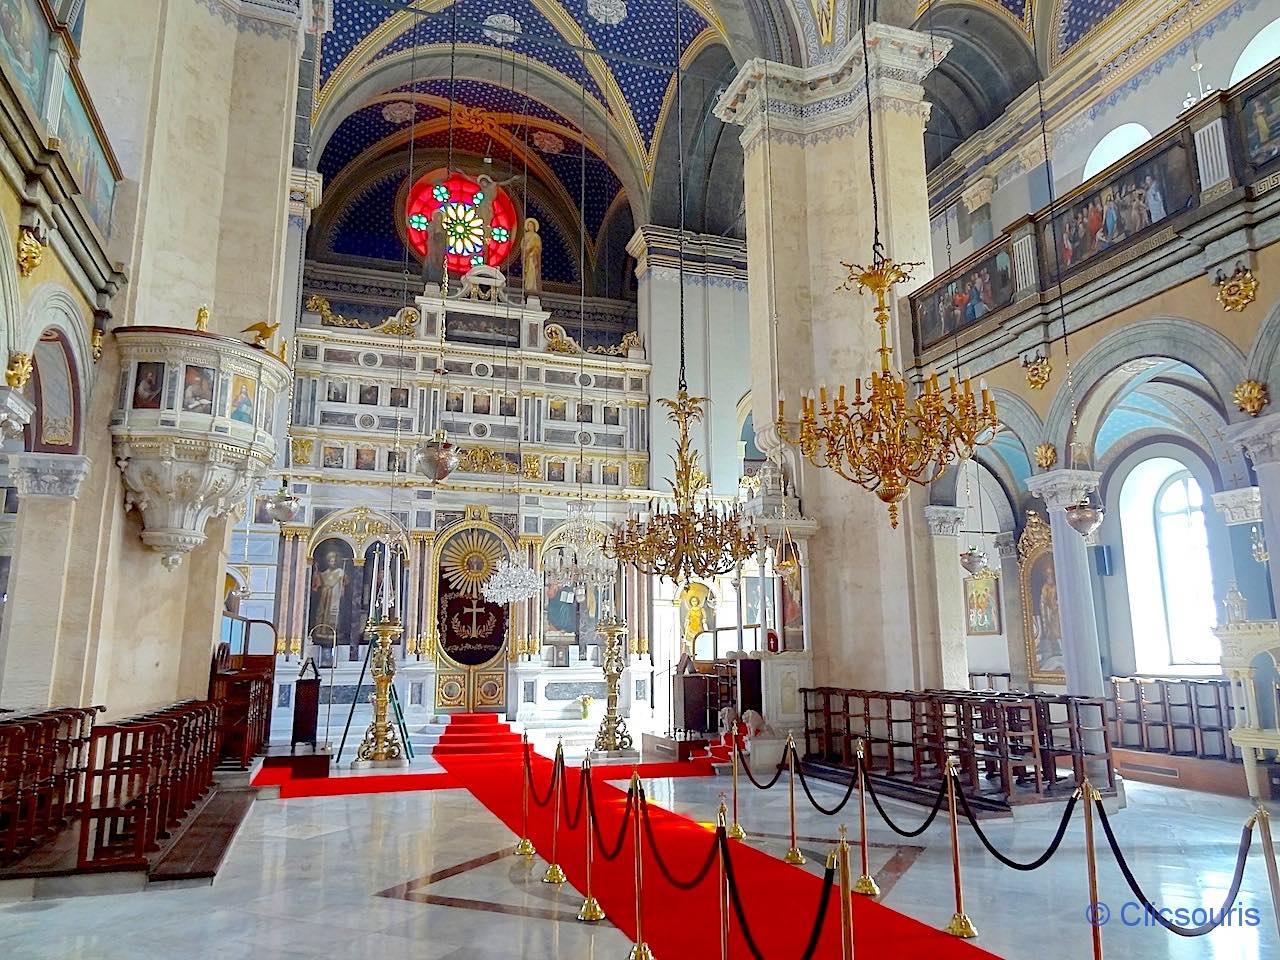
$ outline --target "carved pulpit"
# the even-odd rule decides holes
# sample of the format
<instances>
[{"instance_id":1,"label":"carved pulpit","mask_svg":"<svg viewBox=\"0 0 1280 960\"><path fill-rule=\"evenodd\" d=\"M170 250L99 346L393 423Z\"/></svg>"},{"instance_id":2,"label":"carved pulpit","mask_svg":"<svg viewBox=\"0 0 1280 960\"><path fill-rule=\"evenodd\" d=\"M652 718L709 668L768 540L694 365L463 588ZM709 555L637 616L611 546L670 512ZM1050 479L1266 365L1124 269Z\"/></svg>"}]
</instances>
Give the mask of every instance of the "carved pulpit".
<instances>
[{"instance_id":1,"label":"carved pulpit","mask_svg":"<svg viewBox=\"0 0 1280 960\"><path fill-rule=\"evenodd\" d=\"M1256 803L1261 797L1258 767L1259 760L1265 759L1268 752L1280 752L1280 729L1261 727L1255 684L1255 669L1252 664L1258 655L1264 653L1280 664L1280 622L1273 620L1250 621L1245 618L1244 598L1233 583L1224 602L1226 622L1213 631L1222 643L1222 668L1230 684L1232 708L1231 740L1242 752L1249 795Z\"/></svg>"}]
</instances>

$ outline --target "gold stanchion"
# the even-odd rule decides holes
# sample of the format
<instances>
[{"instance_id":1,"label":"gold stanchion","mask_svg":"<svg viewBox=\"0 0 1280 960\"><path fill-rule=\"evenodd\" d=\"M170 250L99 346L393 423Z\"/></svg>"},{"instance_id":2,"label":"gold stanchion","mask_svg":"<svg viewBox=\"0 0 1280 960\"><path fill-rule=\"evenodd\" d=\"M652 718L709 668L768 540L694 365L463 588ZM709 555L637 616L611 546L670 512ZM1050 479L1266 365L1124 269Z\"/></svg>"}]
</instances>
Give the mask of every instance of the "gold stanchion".
<instances>
[{"instance_id":1,"label":"gold stanchion","mask_svg":"<svg viewBox=\"0 0 1280 960\"><path fill-rule=\"evenodd\" d=\"M719 868L718 895L720 915L720 960L729 960L730 922L730 911L728 879L723 846L719 853ZM728 833L727 813L724 795L722 792L717 817L717 826Z\"/></svg>"},{"instance_id":2,"label":"gold stanchion","mask_svg":"<svg viewBox=\"0 0 1280 960\"><path fill-rule=\"evenodd\" d=\"M945 773L950 823L955 899L955 912L944 932L960 938L970 939L978 936L978 931L965 912L962 888L956 796L958 773L958 765L954 755L948 755L945 768Z\"/></svg>"},{"instance_id":3,"label":"gold stanchion","mask_svg":"<svg viewBox=\"0 0 1280 960\"><path fill-rule=\"evenodd\" d=\"M859 799L860 844L861 848L861 874L853 885L853 893L874 897L880 895L880 889L869 873L869 854L868 849L864 762L865 754L865 742L861 738L857 742L856 752L858 768L857 772Z\"/></svg>"},{"instance_id":4,"label":"gold stanchion","mask_svg":"<svg viewBox=\"0 0 1280 960\"><path fill-rule=\"evenodd\" d=\"M794 865L802 865L808 862L797 846L797 830L795 800L795 782L796 778L795 765L796 747L792 736L789 732L786 744L788 763L789 786L790 836L790 846L784 857L786 863Z\"/></svg>"},{"instance_id":5,"label":"gold stanchion","mask_svg":"<svg viewBox=\"0 0 1280 960\"><path fill-rule=\"evenodd\" d=\"M742 840L746 838L746 833L738 820L738 794L739 756L737 740L736 722L731 728L732 748L732 824L727 826L726 834L729 839Z\"/></svg>"},{"instance_id":6,"label":"gold stanchion","mask_svg":"<svg viewBox=\"0 0 1280 960\"><path fill-rule=\"evenodd\" d=\"M841 955L842 960L854 960L854 936L852 892L857 889L851 885L850 850L847 838L847 827L842 824L839 828L839 840L835 853L837 864L840 899Z\"/></svg>"},{"instance_id":7,"label":"gold stanchion","mask_svg":"<svg viewBox=\"0 0 1280 960\"><path fill-rule=\"evenodd\" d=\"M1090 924L1092 932L1092 960L1103 960L1103 952L1101 934L1102 919L1097 915L1098 901L1097 867L1094 841L1093 804L1102 799L1087 777L1077 792L1084 802L1085 836Z\"/></svg>"},{"instance_id":8,"label":"gold stanchion","mask_svg":"<svg viewBox=\"0 0 1280 960\"><path fill-rule=\"evenodd\" d=\"M1277 859L1270 826L1269 814L1260 801L1255 815L1263 843L1263 850L1272 900L1274 918L1280 930L1280 871L1277 867Z\"/></svg>"},{"instance_id":9,"label":"gold stanchion","mask_svg":"<svg viewBox=\"0 0 1280 960\"><path fill-rule=\"evenodd\" d=\"M595 923L605 919L605 914L598 901L593 895L592 882L594 837L593 828L593 815L588 795L585 801L586 811L586 823L585 898L577 915L578 920L587 923ZM591 775L590 754L582 760L583 791L587 788Z\"/></svg>"},{"instance_id":10,"label":"gold stanchion","mask_svg":"<svg viewBox=\"0 0 1280 960\"><path fill-rule=\"evenodd\" d=\"M522 736L522 788L521 837L514 851L517 856L531 859L535 854L535 848L529 836L528 825L530 781L529 745L527 731Z\"/></svg>"},{"instance_id":11,"label":"gold stanchion","mask_svg":"<svg viewBox=\"0 0 1280 960\"><path fill-rule=\"evenodd\" d=\"M555 755L553 775L553 824L549 865L542 879L543 883L560 884L565 882L567 878L557 860L558 838L561 808L562 784L560 780L563 768L563 748L561 740L557 745Z\"/></svg>"},{"instance_id":12,"label":"gold stanchion","mask_svg":"<svg viewBox=\"0 0 1280 960\"><path fill-rule=\"evenodd\" d=\"M643 914L643 898L642 894L643 876L642 860L643 852L643 803L639 778L637 773L633 771L631 782L631 788L636 806L633 811L634 828L633 833L634 858L635 914L635 943L629 954L629 960L653 960L653 953L644 941L642 928Z\"/></svg>"}]
</instances>

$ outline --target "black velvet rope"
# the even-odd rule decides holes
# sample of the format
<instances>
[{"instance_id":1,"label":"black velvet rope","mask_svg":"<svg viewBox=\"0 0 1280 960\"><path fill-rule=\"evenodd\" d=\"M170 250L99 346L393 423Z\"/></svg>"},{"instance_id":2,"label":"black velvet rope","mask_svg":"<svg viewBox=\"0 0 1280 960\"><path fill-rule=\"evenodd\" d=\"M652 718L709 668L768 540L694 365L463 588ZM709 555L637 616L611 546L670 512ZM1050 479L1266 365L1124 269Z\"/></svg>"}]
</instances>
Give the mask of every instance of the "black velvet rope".
<instances>
[{"instance_id":1,"label":"black velvet rope","mask_svg":"<svg viewBox=\"0 0 1280 960\"><path fill-rule=\"evenodd\" d=\"M836 806L832 808L823 807L815 798L809 786L802 767L796 766L802 788L811 805L822 814L829 816L837 815L849 802L857 786L857 779L856 771L850 782L844 796Z\"/></svg>"},{"instance_id":2,"label":"black velvet rope","mask_svg":"<svg viewBox=\"0 0 1280 960\"><path fill-rule=\"evenodd\" d=\"M589 778L589 774L585 773L579 778L579 788L572 817L569 812L567 777L562 775L560 779L562 802L565 824L569 830L576 830L581 820L584 807L586 787L586 782Z\"/></svg>"},{"instance_id":3,"label":"black velvet rope","mask_svg":"<svg viewBox=\"0 0 1280 960\"><path fill-rule=\"evenodd\" d=\"M553 763L553 770L551 782L544 799L540 799L533 783L533 774L529 749L526 744L524 760L526 777L528 781L531 799L536 807L545 807L552 801L557 784L562 758L558 753Z\"/></svg>"},{"instance_id":4,"label":"black velvet rope","mask_svg":"<svg viewBox=\"0 0 1280 960\"><path fill-rule=\"evenodd\" d=\"M1046 864L1059 849L1079 800L1079 796L1073 795L1069 801L1052 842L1043 854L1033 861L1025 862L1015 861L998 851L988 838L980 826L971 809L968 799L962 790L957 789L957 794L964 812L978 838L991 855L1006 866L1019 871L1032 871Z\"/></svg>"},{"instance_id":5,"label":"black velvet rope","mask_svg":"<svg viewBox=\"0 0 1280 960\"><path fill-rule=\"evenodd\" d=\"M724 828L718 828L717 836L725 871L730 901L745 943L754 960L765 960L763 955L751 934L733 870L731 848ZM811 960L816 955L834 887L835 869L833 865L827 867L824 875L823 884L812 929L800 960Z\"/></svg>"},{"instance_id":6,"label":"black velvet rope","mask_svg":"<svg viewBox=\"0 0 1280 960\"><path fill-rule=\"evenodd\" d=\"M1096 806L1100 821L1114 857L1129 887L1148 915L1171 933L1186 938L1193 938L1206 935L1224 923L1231 912L1239 893L1251 845L1253 829L1252 821L1243 826L1233 879L1222 908L1216 913L1210 909L1208 923L1193 927L1183 927L1164 917L1143 893L1125 859L1116 839L1104 807L1099 802Z\"/></svg>"},{"instance_id":7,"label":"black velvet rope","mask_svg":"<svg viewBox=\"0 0 1280 960\"><path fill-rule=\"evenodd\" d=\"M910 838L920 836L930 827L940 811L946 796L946 786L945 779L940 788L932 809L919 827L913 830L904 830L895 823L887 813L881 803L875 790L872 778L866 772L864 767L864 783L868 794L884 822L896 833L903 837Z\"/></svg>"},{"instance_id":8,"label":"black velvet rope","mask_svg":"<svg viewBox=\"0 0 1280 960\"><path fill-rule=\"evenodd\" d=\"M595 807L593 787L590 778L587 778L587 801L591 809L591 825L595 844L601 857L606 861L613 861L619 856L626 842L628 825L635 803L635 794L633 790L628 791L626 804L617 840L611 851L605 845L599 831L599 818Z\"/></svg>"},{"instance_id":9,"label":"black velvet rope","mask_svg":"<svg viewBox=\"0 0 1280 960\"><path fill-rule=\"evenodd\" d=\"M789 744L784 750L783 757L772 778L768 782L763 784L756 780L750 769L749 765L742 762L741 753L739 753L739 765L750 783L757 788L763 790L767 790L773 787L779 780L786 764L788 753L787 751L794 748Z\"/></svg>"},{"instance_id":10,"label":"black velvet rope","mask_svg":"<svg viewBox=\"0 0 1280 960\"><path fill-rule=\"evenodd\" d=\"M642 789L639 797L638 804L641 814L645 835L655 862L668 883L682 891L690 891L696 888L707 878L716 862L718 850L718 842L713 842L710 846L706 860L691 880L685 881L677 879L666 864L660 852L651 823L648 806Z\"/></svg>"}]
</instances>

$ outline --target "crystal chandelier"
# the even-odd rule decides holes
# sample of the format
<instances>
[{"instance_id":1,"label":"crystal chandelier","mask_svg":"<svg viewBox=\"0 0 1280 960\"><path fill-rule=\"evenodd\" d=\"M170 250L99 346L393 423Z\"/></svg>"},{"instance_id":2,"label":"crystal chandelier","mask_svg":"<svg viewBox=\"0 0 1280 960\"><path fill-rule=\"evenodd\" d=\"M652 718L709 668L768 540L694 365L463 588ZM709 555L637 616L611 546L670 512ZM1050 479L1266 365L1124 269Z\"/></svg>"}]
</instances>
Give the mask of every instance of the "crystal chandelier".
<instances>
[{"instance_id":1,"label":"crystal chandelier","mask_svg":"<svg viewBox=\"0 0 1280 960\"><path fill-rule=\"evenodd\" d=\"M682 379L676 400L660 399L678 430L672 505L636 516L616 525L605 544L605 554L634 566L646 574L659 576L683 585L694 579L707 579L730 571L756 551L755 529L738 502L727 507L713 506L706 495L700 505L697 498L708 486L707 477L699 465L699 454L691 449L689 426L702 418L706 398L689 396Z\"/></svg>"},{"instance_id":2,"label":"crystal chandelier","mask_svg":"<svg viewBox=\"0 0 1280 960\"><path fill-rule=\"evenodd\" d=\"M490 603L503 604L518 603L538 594L542 589L541 577L522 560L505 559L499 562L494 572L481 588L484 596Z\"/></svg>"},{"instance_id":3,"label":"crystal chandelier","mask_svg":"<svg viewBox=\"0 0 1280 960\"><path fill-rule=\"evenodd\" d=\"M291 494L288 488L288 479L285 477L280 488L265 500L265 510L272 520L282 524L292 522L299 514L301 507L300 498Z\"/></svg>"},{"instance_id":4,"label":"crystal chandelier","mask_svg":"<svg viewBox=\"0 0 1280 960\"><path fill-rule=\"evenodd\" d=\"M888 329L890 295L895 285L909 279L913 264L897 264L878 251L871 267L846 264L850 274L843 287L870 291L876 296L875 318L880 334L880 369L871 373L864 396L862 378L855 380L853 400L848 402L843 384L832 398L823 384L816 399L811 390L803 397L798 433L792 435L785 422L785 404L779 396L777 425L780 437L797 446L814 466L829 468L848 480L874 492L887 505L891 526L898 526L899 508L911 483L924 485L939 477L953 460L970 457L976 447L992 441L999 424L995 402L985 384L980 384L980 397L974 394L969 377L958 383L953 375L945 392L939 385L936 372L925 379L918 397L908 398L906 380L892 368Z\"/></svg>"}]
</instances>

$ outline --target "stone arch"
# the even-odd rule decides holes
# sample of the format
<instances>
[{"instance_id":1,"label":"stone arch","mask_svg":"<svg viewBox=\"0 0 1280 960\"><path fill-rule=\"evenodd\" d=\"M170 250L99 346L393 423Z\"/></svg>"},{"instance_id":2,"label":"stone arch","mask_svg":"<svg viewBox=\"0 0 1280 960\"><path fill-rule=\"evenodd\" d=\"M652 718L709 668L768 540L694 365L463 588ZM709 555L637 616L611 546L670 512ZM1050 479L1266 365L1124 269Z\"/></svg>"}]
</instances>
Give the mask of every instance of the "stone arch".
<instances>
[{"instance_id":1,"label":"stone arch","mask_svg":"<svg viewBox=\"0 0 1280 960\"><path fill-rule=\"evenodd\" d=\"M312 531L307 544L307 558L309 562L313 560L316 547L327 539L341 540L351 548L354 557L361 558L371 541L390 535L407 556L411 556L409 533L398 520L383 510L357 507L331 514L319 522ZM377 524L380 532L363 535L344 528L348 520L366 520L372 525Z\"/></svg>"},{"instance_id":2,"label":"stone arch","mask_svg":"<svg viewBox=\"0 0 1280 960\"><path fill-rule=\"evenodd\" d=\"M1275 382L1280 389L1280 299L1277 299L1260 324L1249 351L1245 377L1267 384Z\"/></svg>"},{"instance_id":3,"label":"stone arch","mask_svg":"<svg viewBox=\"0 0 1280 960\"><path fill-rule=\"evenodd\" d=\"M1044 426L1038 414L1021 396L1006 389L997 387L993 389L992 394L995 400L1003 431L1011 432L1018 440L1029 459L1044 433Z\"/></svg>"},{"instance_id":4,"label":"stone arch","mask_svg":"<svg viewBox=\"0 0 1280 960\"><path fill-rule=\"evenodd\" d=\"M18 329L11 333L11 351L30 355L33 360L33 374L30 389L37 409L28 428L27 448L39 452L79 453L82 445L83 426L96 371L93 361L89 326L75 297L59 284L48 282L37 287L29 298Z\"/></svg>"},{"instance_id":5,"label":"stone arch","mask_svg":"<svg viewBox=\"0 0 1280 960\"><path fill-rule=\"evenodd\" d=\"M5 341L8 352L24 352L17 346L19 334L23 325L18 273L12 256L0 257L0 321L3 325L5 333ZM0 229L6 237L15 236L2 213L0 213Z\"/></svg>"},{"instance_id":6,"label":"stone arch","mask_svg":"<svg viewBox=\"0 0 1280 960\"><path fill-rule=\"evenodd\" d=\"M1063 453L1075 438L1071 435L1072 399L1082 406L1098 383L1125 363L1148 358L1167 358L1185 363L1196 371L1208 382L1215 404L1229 422L1242 418L1230 399L1234 387L1245 375L1246 361L1242 352L1222 334L1201 323L1177 317L1156 317L1129 324L1105 336L1073 365L1074 394L1063 384L1052 402L1042 435Z\"/></svg>"}]
</instances>

